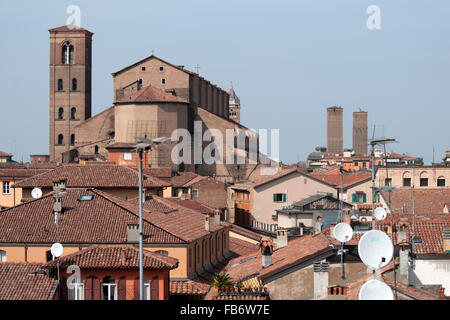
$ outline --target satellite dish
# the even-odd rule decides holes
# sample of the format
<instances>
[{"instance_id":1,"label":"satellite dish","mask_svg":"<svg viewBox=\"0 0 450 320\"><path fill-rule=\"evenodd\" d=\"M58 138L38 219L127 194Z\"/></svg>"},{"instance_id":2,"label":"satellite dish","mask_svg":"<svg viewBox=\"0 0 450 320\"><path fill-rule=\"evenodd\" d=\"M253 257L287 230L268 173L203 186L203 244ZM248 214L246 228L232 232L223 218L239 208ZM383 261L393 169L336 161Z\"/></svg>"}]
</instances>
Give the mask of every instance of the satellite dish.
<instances>
[{"instance_id":1,"label":"satellite dish","mask_svg":"<svg viewBox=\"0 0 450 320\"><path fill-rule=\"evenodd\" d=\"M379 280L373 279L366 282L361 288L359 292L359 300L395 300L391 289L387 284Z\"/></svg>"},{"instance_id":2,"label":"satellite dish","mask_svg":"<svg viewBox=\"0 0 450 320\"><path fill-rule=\"evenodd\" d=\"M390 238L384 232L377 230L372 230L365 233L361 238L358 245L358 249L359 255L364 264L373 270L376 270L385 266L390 262L393 256L394 247Z\"/></svg>"},{"instance_id":3,"label":"satellite dish","mask_svg":"<svg viewBox=\"0 0 450 320\"><path fill-rule=\"evenodd\" d=\"M41 197L42 195L42 191L41 189L36 187L36 188L33 189L31 193L31 194L34 199L37 199Z\"/></svg>"},{"instance_id":4,"label":"satellite dish","mask_svg":"<svg viewBox=\"0 0 450 320\"><path fill-rule=\"evenodd\" d=\"M333 231L333 235L335 239L341 242L346 242L352 239L353 234L353 230L349 224L345 223L339 223L334 227Z\"/></svg>"},{"instance_id":5,"label":"satellite dish","mask_svg":"<svg viewBox=\"0 0 450 320\"><path fill-rule=\"evenodd\" d=\"M55 257L60 257L62 255L63 251L63 246L59 243L54 243L51 247L51 254Z\"/></svg>"},{"instance_id":6,"label":"satellite dish","mask_svg":"<svg viewBox=\"0 0 450 320\"><path fill-rule=\"evenodd\" d=\"M380 221L385 219L387 214L386 210L384 208L380 207L379 207L375 209L374 214L375 218Z\"/></svg>"}]
</instances>

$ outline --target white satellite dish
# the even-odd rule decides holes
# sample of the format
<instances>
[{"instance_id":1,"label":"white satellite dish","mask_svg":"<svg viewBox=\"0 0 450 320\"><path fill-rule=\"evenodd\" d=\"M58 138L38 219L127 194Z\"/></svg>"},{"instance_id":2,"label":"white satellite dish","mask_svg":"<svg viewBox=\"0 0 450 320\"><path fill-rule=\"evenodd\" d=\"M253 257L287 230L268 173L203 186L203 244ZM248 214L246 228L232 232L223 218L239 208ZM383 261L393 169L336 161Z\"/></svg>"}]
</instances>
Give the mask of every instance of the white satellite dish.
<instances>
[{"instance_id":1,"label":"white satellite dish","mask_svg":"<svg viewBox=\"0 0 450 320\"><path fill-rule=\"evenodd\" d=\"M379 280L373 279L366 282L361 288L359 292L359 300L394 300L393 293L391 289L387 284Z\"/></svg>"},{"instance_id":2,"label":"white satellite dish","mask_svg":"<svg viewBox=\"0 0 450 320\"><path fill-rule=\"evenodd\" d=\"M375 218L380 221L384 220L386 218L387 214L386 210L384 208L380 207L379 207L375 209L374 214Z\"/></svg>"},{"instance_id":3,"label":"white satellite dish","mask_svg":"<svg viewBox=\"0 0 450 320\"><path fill-rule=\"evenodd\" d=\"M353 234L353 230L349 224L345 223L339 223L334 227L333 231L333 235L335 239L341 242L346 242L352 239Z\"/></svg>"},{"instance_id":4,"label":"white satellite dish","mask_svg":"<svg viewBox=\"0 0 450 320\"><path fill-rule=\"evenodd\" d=\"M62 255L63 251L63 246L59 243L54 243L51 247L51 254L55 257L60 257Z\"/></svg>"},{"instance_id":5,"label":"white satellite dish","mask_svg":"<svg viewBox=\"0 0 450 320\"><path fill-rule=\"evenodd\" d=\"M36 188L33 189L31 193L31 194L34 199L37 199L41 197L42 195L42 191L41 189L36 187Z\"/></svg>"},{"instance_id":6,"label":"white satellite dish","mask_svg":"<svg viewBox=\"0 0 450 320\"><path fill-rule=\"evenodd\" d=\"M390 262L393 256L394 247L390 238L384 232L377 230L372 230L365 233L361 238L358 245L358 252L360 257L364 264L373 270L376 270L385 266Z\"/></svg>"}]
</instances>

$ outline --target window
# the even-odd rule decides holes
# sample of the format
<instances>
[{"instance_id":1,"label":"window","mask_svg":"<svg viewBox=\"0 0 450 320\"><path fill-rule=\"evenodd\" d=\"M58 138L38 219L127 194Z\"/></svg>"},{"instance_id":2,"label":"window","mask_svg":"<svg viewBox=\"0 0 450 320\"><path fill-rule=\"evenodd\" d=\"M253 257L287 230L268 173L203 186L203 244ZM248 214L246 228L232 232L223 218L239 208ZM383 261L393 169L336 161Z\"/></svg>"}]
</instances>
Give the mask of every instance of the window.
<instances>
[{"instance_id":1,"label":"window","mask_svg":"<svg viewBox=\"0 0 450 320\"><path fill-rule=\"evenodd\" d=\"M412 186L411 185L411 178L403 178L403 186L408 187Z\"/></svg>"},{"instance_id":2,"label":"window","mask_svg":"<svg viewBox=\"0 0 450 320\"><path fill-rule=\"evenodd\" d=\"M98 145L95 145L94 149L94 153L97 154L98 154L99 149Z\"/></svg>"},{"instance_id":3,"label":"window","mask_svg":"<svg viewBox=\"0 0 450 320\"><path fill-rule=\"evenodd\" d=\"M70 141L70 143L72 146L75 145L75 134L71 134Z\"/></svg>"},{"instance_id":4,"label":"window","mask_svg":"<svg viewBox=\"0 0 450 320\"><path fill-rule=\"evenodd\" d=\"M157 250L156 253L166 256L168 256L168 251L162 250Z\"/></svg>"},{"instance_id":5,"label":"window","mask_svg":"<svg viewBox=\"0 0 450 320\"><path fill-rule=\"evenodd\" d=\"M54 260L54 258L50 250L47 250L46 253L46 262L48 262Z\"/></svg>"},{"instance_id":6,"label":"window","mask_svg":"<svg viewBox=\"0 0 450 320\"><path fill-rule=\"evenodd\" d=\"M62 79L58 79L57 87L58 91L63 91L63 81Z\"/></svg>"},{"instance_id":7,"label":"window","mask_svg":"<svg viewBox=\"0 0 450 320\"><path fill-rule=\"evenodd\" d=\"M2 187L3 194L10 194L10 182L8 181L4 181L3 184L3 189Z\"/></svg>"},{"instance_id":8,"label":"window","mask_svg":"<svg viewBox=\"0 0 450 320\"><path fill-rule=\"evenodd\" d=\"M58 136L58 140L57 144L60 145L62 145L64 141L63 134L59 134Z\"/></svg>"},{"instance_id":9,"label":"window","mask_svg":"<svg viewBox=\"0 0 450 320\"><path fill-rule=\"evenodd\" d=\"M117 288L115 280L110 276L108 276L103 279L102 284L102 300L117 300L117 296L116 291Z\"/></svg>"},{"instance_id":10,"label":"window","mask_svg":"<svg viewBox=\"0 0 450 320\"><path fill-rule=\"evenodd\" d=\"M63 120L64 111L63 107L60 107L58 110L58 120Z\"/></svg>"},{"instance_id":11,"label":"window","mask_svg":"<svg viewBox=\"0 0 450 320\"><path fill-rule=\"evenodd\" d=\"M162 84L165 84L166 83L166 79L164 78L162 78L161 81Z\"/></svg>"},{"instance_id":12,"label":"window","mask_svg":"<svg viewBox=\"0 0 450 320\"><path fill-rule=\"evenodd\" d=\"M84 287L82 279L79 277L74 277L72 283L67 283L68 291L68 300L84 300Z\"/></svg>"},{"instance_id":13,"label":"window","mask_svg":"<svg viewBox=\"0 0 450 320\"><path fill-rule=\"evenodd\" d=\"M425 187L428 186L428 178L420 178L420 185L421 187Z\"/></svg>"},{"instance_id":14,"label":"window","mask_svg":"<svg viewBox=\"0 0 450 320\"><path fill-rule=\"evenodd\" d=\"M273 196L273 202L286 202L286 194L284 193L274 193Z\"/></svg>"},{"instance_id":15,"label":"window","mask_svg":"<svg viewBox=\"0 0 450 320\"><path fill-rule=\"evenodd\" d=\"M146 67L144 65L141 69L142 72L145 72L146 71Z\"/></svg>"},{"instance_id":16,"label":"window","mask_svg":"<svg viewBox=\"0 0 450 320\"><path fill-rule=\"evenodd\" d=\"M192 196L193 198L198 197L198 190L197 189L193 189L192 192Z\"/></svg>"},{"instance_id":17,"label":"window","mask_svg":"<svg viewBox=\"0 0 450 320\"><path fill-rule=\"evenodd\" d=\"M162 66L160 66L159 70L162 71L164 71L164 67Z\"/></svg>"},{"instance_id":18,"label":"window","mask_svg":"<svg viewBox=\"0 0 450 320\"><path fill-rule=\"evenodd\" d=\"M73 64L74 52L74 47L68 42L67 42L63 45L62 50L62 64Z\"/></svg>"},{"instance_id":19,"label":"window","mask_svg":"<svg viewBox=\"0 0 450 320\"><path fill-rule=\"evenodd\" d=\"M392 184L392 178L385 178L385 186L391 186Z\"/></svg>"},{"instance_id":20,"label":"window","mask_svg":"<svg viewBox=\"0 0 450 320\"><path fill-rule=\"evenodd\" d=\"M437 186L440 187L445 187L445 178L443 177L439 177L437 180Z\"/></svg>"},{"instance_id":21,"label":"window","mask_svg":"<svg viewBox=\"0 0 450 320\"><path fill-rule=\"evenodd\" d=\"M132 159L132 153L130 152L124 152L124 153L123 157L125 161L131 161Z\"/></svg>"},{"instance_id":22,"label":"window","mask_svg":"<svg viewBox=\"0 0 450 320\"><path fill-rule=\"evenodd\" d=\"M355 162L354 165L357 166L358 166L358 162Z\"/></svg>"},{"instance_id":23,"label":"window","mask_svg":"<svg viewBox=\"0 0 450 320\"><path fill-rule=\"evenodd\" d=\"M71 109L71 119L74 120L76 119L76 109L77 108L73 107Z\"/></svg>"},{"instance_id":24,"label":"window","mask_svg":"<svg viewBox=\"0 0 450 320\"><path fill-rule=\"evenodd\" d=\"M72 91L77 91L77 80L78 79L74 78L72 80Z\"/></svg>"},{"instance_id":25,"label":"window","mask_svg":"<svg viewBox=\"0 0 450 320\"><path fill-rule=\"evenodd\" d=\"M0 262L6 262L6 251L2 250L0 250Z\"/></svg>"},{"instance_id":26,"label":"window","mask_svg":"<svg viewBox=\"0 0 450 320\"><path fill-rule=\"evenodd\" d=\"M143 299L146 300L151 300L151 297L150 284L148 279L144 278L143 280L144 284L144 295Z\"/></svg>"},{"instance_id":27,"label":"window","mask_svg":"<svg viewBox=\"0 0 450 320\"><path fill-rule=\"evenodd\" d=\"M363 192L357 192L353 194L352 195L352 202L359 202L366 203L367 199L367 197L365 193Z\"/></svg>"}]
</instances>

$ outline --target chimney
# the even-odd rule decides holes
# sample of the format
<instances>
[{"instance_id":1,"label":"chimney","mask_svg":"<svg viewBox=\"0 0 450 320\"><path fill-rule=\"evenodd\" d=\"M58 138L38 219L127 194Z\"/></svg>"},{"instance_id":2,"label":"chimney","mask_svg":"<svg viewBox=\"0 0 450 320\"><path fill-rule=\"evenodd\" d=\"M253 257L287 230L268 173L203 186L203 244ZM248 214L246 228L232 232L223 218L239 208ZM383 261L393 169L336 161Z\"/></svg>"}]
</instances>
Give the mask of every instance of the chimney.
<instances>
[{"instance_id":1,"label":"chimney","mask_svg":"<svg viewBox=\"0 0 450 320\"><path fill-rule=\"evenodd\" d=\"M277 249L279 249L288 245L288 231L285 229L284 229L281 228L276 230L277 237L276 241Z\"/></svg>"},{"instance_id":2,"label":"chimney","mask_svg":"<svg viewBox=\"0 0 450 320\"><path fill-rule=\"evenodd\" d=\"M220 211L221 210L217 209L216 208L214 218L214 222L218 225L220 225L221 217Z\"/></svg>"},{"instance_id":3,"label":"chimney","mask_svg":"<svg viewBox=\"0 0 450 320\"><path fill-rule=\"evenodd\" d=\"M209 215L206 215L205 224L205 230L208 232L210 232L210 219Z\"/></svg>"},{"instance_id":4,"label":"chimney","mask_svg":"<svg viewBox=\"0 0 450 320\"><path fill-rule=\"evenodd\" d=\"M347 290L348 288L344 286L337 285L335 286L328 287L328 300L347 300Z\"/></svg>"},{"instance_id":5,"label":"chimney","mask_svg":"<svg viewBox=\"0 0 450 320\"><path fill-rule=\"evenodd\" d=\"M318 234L322 232L322 215L320 214L318 214L316 218L315 224L314 227L314 233L317 234Z\"/></svg>"},{"instance_id":6,"label":"chimney","mask_svg":"<svg viewBox=\"0 0 450 320\"><path fill-rule=\"evenodd\" d=\"M445 254L450 254L450 228L449 230L448 228L443 230L443 250Z\"/></svg>"},{"instance_id":7,"label":"chimney","mask_svg":"<svg viewBox=\"0 0 450 320\"><path fill-rule=\"evenodd\" d=\"M272 263L273 245L270 240L262 240L260 245L262 256L262 268L264 268L268 267L273 264Z\"/></svg>"},{"instance_id":8,"label":"chimney","mask_svg":"<svg viewBox=\"0 0 450 320\"><path fill-rule=\"evenodd\" d=\"M397 239L400 248L399 253L399 280L401 283L409 285L409 244L407 240L407 236L408 224L406 223L401 223L399 229Z\"/></svg>"},{"instance_id":9,"label":"chimney","mask_svg":"<svg viewBox=\"0 0 450 320\"><path fill-rule=\"evenodd\" d=\"M63 192L66 190L67 180L66 178L60 178L53 180L53 191L58 192Z\"/></svg>"},{"instance_id":10,"label":"chimney","mask_svg":"<svg viewBox=\"0 0 450 320\"><path fill-rule=\"evenodd\" d=\"M350 211L346 211L345 213L344 211L344 217L343 222L346 223L351 226L351 224Z\"/></svg>"},{"instance_id":11,"label":"chimney","mask_svg":"<svg viewBox=\"0 0 450 320\"><path fill-rule=\"evenodd\" d=\"M336 226L336 223L330 223L330 235L333 235L333 231L335 226Z\"/></svg>"},{"instance_id":12,"label":"chimney","mask_svg":"<svg viewBox=\"0 0 450 320\"><path fill-rule=\"evenodd\" d=\"M315 262L313 266L314 274L314 300L321 300L326 298L327 296L327 291L329 280L329 276L328 272L329 268L329 263L325 262Z\"/></svg>"},{"instance_id":13,"label":"chimney","mask_svg":"<svg viewBox=\"0 0 450 320\"><path fill-rule=\"evenodd\" d=\"M139 224L134 223L131 223L127 224L127 242L130 243L135 243L139 242Z\"/></svg>"},{"instance_id":14,"label":"chimney","mask_svg":"<svg viewBox=\"0 0 450 320\"><path fill-rule=\"evenodd\" d=\"M439 290L438 295L438 299L441 300L446 300L445 293L445 289L444 287L440 287Z\"/></svg>"}]
</instances>

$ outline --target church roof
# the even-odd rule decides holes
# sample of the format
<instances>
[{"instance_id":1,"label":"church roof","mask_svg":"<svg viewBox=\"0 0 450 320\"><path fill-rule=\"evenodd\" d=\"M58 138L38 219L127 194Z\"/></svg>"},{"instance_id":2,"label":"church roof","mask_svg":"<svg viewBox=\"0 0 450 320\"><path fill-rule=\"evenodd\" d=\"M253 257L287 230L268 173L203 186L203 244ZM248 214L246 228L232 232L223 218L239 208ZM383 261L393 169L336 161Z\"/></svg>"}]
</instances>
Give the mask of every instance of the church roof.
<instances>
[{"instance_id":1,"label":"church roof","mask_svg":"<svg viewBox=\"0 0 450 320\"><path fill-rule=\"evenodd\" d=\"M163 90L151 85L149 85L133 93L123 97L120 99L115 101L115 104L140 103L170 102L181 103L188 103L188 101L182 98L176 96L172 94L168 93Z\"/></svg>"},{"instance_id":2,"label":"church roof","mask_svg":"<svg viewBox=\"0 0 450 320\"><path fill-rule=\"evenodd\" d=\"M49 32L84 32L92 35L94 34L90 31L79 26L70 24L71 25L66 25L50 29L49 28Z\"/></svg>"}]
</instances>

